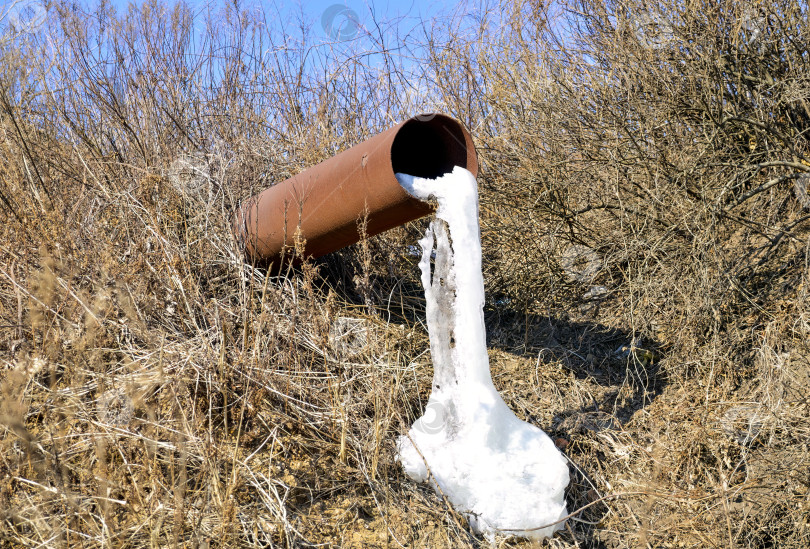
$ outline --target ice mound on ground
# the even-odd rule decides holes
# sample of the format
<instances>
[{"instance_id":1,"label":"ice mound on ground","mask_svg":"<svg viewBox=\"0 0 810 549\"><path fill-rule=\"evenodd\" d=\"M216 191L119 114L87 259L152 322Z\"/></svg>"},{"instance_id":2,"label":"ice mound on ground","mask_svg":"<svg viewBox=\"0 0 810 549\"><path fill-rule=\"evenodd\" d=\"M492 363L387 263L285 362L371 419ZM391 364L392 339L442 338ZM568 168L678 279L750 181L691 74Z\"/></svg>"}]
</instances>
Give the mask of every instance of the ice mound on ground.
<instances>
[{"instance_id":1,"label":"ice mound on ground","mask_svg":"<svg viewBox=\"0 0 810 549\"><path fill-rule=\"evenodd\" d=\"M478 197L475 177L467 170L457 166L453 172L432 180L397 173L400 184L411 194L421 199L435 198L439 205L436 215L420 244L422 248L420 266L426 299L426 312L434 370L432 392L423 415L398 442L398 456L407 474L416 481L429 481L440 489L457 511L465 514L474 530L491 538L497 533L517 535L537 539L550 536L565 523L552 524L567 515L564 492L569 480L566 461L547 435L539 429L518 419L507 406L492 383L486 347L483 314L484 296L478 216ZM431 273L431 256L435 248L435 262Z\"/></svg>"}]
</instances>

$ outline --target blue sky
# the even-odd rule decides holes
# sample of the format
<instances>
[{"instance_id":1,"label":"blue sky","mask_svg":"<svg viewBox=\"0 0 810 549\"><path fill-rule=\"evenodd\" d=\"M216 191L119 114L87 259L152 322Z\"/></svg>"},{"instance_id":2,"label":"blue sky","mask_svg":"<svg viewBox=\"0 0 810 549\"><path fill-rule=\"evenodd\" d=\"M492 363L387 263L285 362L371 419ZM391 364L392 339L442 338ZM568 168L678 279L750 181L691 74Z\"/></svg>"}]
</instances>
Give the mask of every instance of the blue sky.
<instances>
[{"instance_id":1,"label":"blue sky","mask_svg":"<svg viewBox=\"0 0 810 549\"><path fill-rule=\"evenodd\" d=\"M329 33L324 28L323 22L324 15L333 14L333 29L346 29L346 24L350 27L356 23L365 29L375 28L375 22L390 31L407 32L422 21L429 21L443 11L447 10L449 4L434 0L236 0L240 7L263 10L269 23L281 26L298 25L302 19L304 23L311 26L313 37L318 38L318 33L326 40L330 40ZM0 16L22 10L27 10L28 17L36 17L36 10L48 4L47 0L0 0ZM208 7L216 8L226 3L233 4L234 0L185 0L193 9L203 11ZM130 3L141 5L144 0L109 0L119 13L125 12ZM77 3L89 11L98 4L98 0L78 0ZM170 6L178 0L165 0ZM345 9L335 8L329 8L336 5Z\"/></svg>"},{"instance_id":2,"label":"blue sky","mask_svg":"<svg viewBox=\"0 0 810 549\"><path fill-rule=\"evenodd\" d=\"M386 27L395 26L398 30L406 32L422 21L428 21L447 8L448 3L435 0L347 0L343 1L331 0L239 0L239 6L262 9L268 18L281 24L294 25L303 17L304 22L312 25L313 35L320 33L326 41L330 39L322 24L323 15L328 13L329 8L334 5L343 6L348 11L331 10L339 18L343 17L343 27L340 26L340 21L335 22L337 28L345 28L346 24L352 25L350 18L352 14L356 15L360 25L366 28L373 26L374 22L384 23ZM210 5L221 5L224 0L186 0L192 8L204 9ZM119 13L131 3L138 5L142 4L144 0L111 0ZM1 5L14 0L0 0ZM81 3L92 5L93 1ZM167 0L170 5L176 0Z\"/></svg>"},{"instance_id":3,"label":"blue sky","mask_svg":"<svg viewBox=\"0 0 810 549\"><path fill-rule=\"evenodd\" d=\"M291 42L294 48L300 46L306 54L305 70L321 78L327 73L337 75L344 66L367 67L372 71L389 70L383 50L394 56L398 75L405 75L410 87L407 101L415 112L440 109L433 99L431 77L425 74L419 60L425 53L425 40L421 28L458 22L459 4L428 0L159 0L170 8L181 1L190 7L195 16L195 25L199 25L197 35L205 33L206 14L237 5L239 10L256 13L267 27L276 44L273 49L283 48ZM0 0L0 18L11 13L0 25L0 32L8 22L22 21L22 36L38 34L37 19L45 20L47 0ZM124 15L131 3L141 7L145 0L107 0L107 6L113 5L119 16ZM93 15L101 0L66 0L74 3L87 15ZM471 7L478 8L475 4L486 0L476 0Z\"/></svg>"},{"instance_id":4,"label":"blue sky","mask_svg":"<svg viewBox=\"0 0 810 549\"><path fill-rule=\"evenodd\" d=\"M359 14L364 14L371 10L385 16L395 17L404 15L413 16L428 16L448 4L434 0L348 0L344 1L328 0L291 1L275 0L261 0L254 2L240 2L240 4L251 5L261 5L269 10L294 11L302 10L317 19L330 5L339 4L354 10ZM118 7L125 8L130 2L138 5L142 4L144 0L113 0L112 4ZM210 0L202 0L196 1L192 0L188 2L192 6L209 4Z\"/></svg>"},{"instance_id":5,"label":"blue sky","mask_svg":"<svg viewBox=\"0 0 810 549\"><path fill-rule=\"evenodd\" d=\"M361 55L369 62L375 60L382 49L403 54L400 60L409 66L413 56L419 56L424 40L419 30L424 26L429 27L444 15L449 15L458 9L456 4L449 4L440 0L162 0L169 8L180 1L184 1L196 15L200 25L204 24L206 12L216 12L227 6L233 7L234 3L242 10L258 12L273 37L289 36L295 42L307 47L315 46L308 57L313 60L329 57L333 60ZM0 0L0 32L9 25L23 33L35 33L47 15L48 0ZM142 5L145 0L106 0L108 6L112 5L121 17L131 4ZM72 0L87 14L93 13L101 0Z\"/></svg>"}]
</instances>

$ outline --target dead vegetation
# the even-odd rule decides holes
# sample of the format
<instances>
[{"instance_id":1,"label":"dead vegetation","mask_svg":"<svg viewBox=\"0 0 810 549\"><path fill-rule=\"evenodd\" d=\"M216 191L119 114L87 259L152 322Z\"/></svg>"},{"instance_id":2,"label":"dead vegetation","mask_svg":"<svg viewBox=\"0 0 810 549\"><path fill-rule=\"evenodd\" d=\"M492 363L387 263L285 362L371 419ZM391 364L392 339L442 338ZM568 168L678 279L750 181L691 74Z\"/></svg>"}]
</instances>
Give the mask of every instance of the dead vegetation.
<instances>
[{"instance_id":1,"label":"dead vegetation","mask_svg":"<svg viewBox=\"0 0 810 549\"><path fill-rule=\"evenodd\" d=\"M394 444L426 402L431 373L415 260L408 252L422 224L404 227L275 278L243 262L227 227L237 201L422 110L437 108L466 122L478 146L489 343L494 381L515 413L549 432L572 461L569 510L584 508L547 547L807 547L810 543L809 263L808 14L805 2L580 2L516 3L436 19L405 36L392 37L385 22L368 22L357 41L322 45L308 59L313 30L305 26L282 34L257 10L214 5L203 11L151 2L116 16L107 5L88 11L52 2L37 33L3 27L0 53L0 546L485 547L430 489L407 480L396 462Z\"/></svg>"}]
</instances>

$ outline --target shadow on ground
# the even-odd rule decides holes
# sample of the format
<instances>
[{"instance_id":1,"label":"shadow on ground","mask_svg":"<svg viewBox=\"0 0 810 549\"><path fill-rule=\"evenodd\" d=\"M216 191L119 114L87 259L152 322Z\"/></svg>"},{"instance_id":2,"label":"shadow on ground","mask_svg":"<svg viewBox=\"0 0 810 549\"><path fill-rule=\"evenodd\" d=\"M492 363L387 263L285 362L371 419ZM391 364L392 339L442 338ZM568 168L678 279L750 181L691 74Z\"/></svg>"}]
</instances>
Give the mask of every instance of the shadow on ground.
<instances>
[{"instance_id":1,"label":"shadow on ground","mask_svg":"<svg viewBox=\"0 0 810 549\"><path fill-rule=\"evenodd\" d=\"M627 422L635 412L651 403L663 390L664 380L659 371L658 365L663 350L658 342L621 329L613 328L592 321L575 321L564 318L520 313L509 309L489 309L484 312L487 329L488 347L501 350L523 358L530 357L543 363L560 363L579 380L587 380L604 388L601 397L588 405L588 410L611 415L621 423ZM639 393L630 399L630 392Z\"/></svg>"},{"instance_id":2,"label":"shadow on ground","mask_svg":"<svg viewBox=\"0 0 810 549\"><path fill-rule=\"evenodd\" d=\"M570 512L595 502L600 495L590 475L599 475L597 462L603 461L604 440L622 433L635 414L647 407L663 392L666 382L658 366L663 352L659 343L624 330L613 328L591 321L527 314L502 307L488 307L485 313L489 347L498 356L505 354L515 360L536 365L546 383L545 392L555 392L553 419L540 421L540 412L523 411L528 420L540 424L569 458L571 479L566 496ZM597 503L571 521L562 535L583 547L605 547L595 526L607 516L608 506ZM513 374L506 379L512 386L520 383ZM549 384L553 386L553 391L547 389Z\"/></svg>"}]
</instances>

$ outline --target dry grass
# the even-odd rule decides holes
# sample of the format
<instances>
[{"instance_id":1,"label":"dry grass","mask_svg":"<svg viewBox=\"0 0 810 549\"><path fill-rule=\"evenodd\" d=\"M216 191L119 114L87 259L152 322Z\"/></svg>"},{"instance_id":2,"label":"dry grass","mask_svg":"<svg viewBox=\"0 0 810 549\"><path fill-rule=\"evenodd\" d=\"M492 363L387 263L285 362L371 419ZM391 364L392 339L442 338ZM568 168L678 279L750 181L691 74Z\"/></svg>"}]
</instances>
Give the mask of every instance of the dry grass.
<instances>
[{"instance_id":1,"label":"dry grass","mask_svg":"<svg viewBox=\"0 0 810 549\"><path fill-rule=\"evenodd\" d=\"M810 543L810 347L810 222L805 184L808 165L807 6L783 0L750 14L734 3L665 2L659 11L633 3L521 4L474 12L477 18L448 15L399 40L373 32L360 44L320 46L318 62L302 66L311 38L303 27L300 43L273 34L254 11L215 6L205 13L151 3L117 18L103 9L87 13L51 4L45 27L35 34L2 34L0 52L0 546L487 547L431 490L406 479L395 459L394 441L420 413L432 377L415 261L407 252L423 224L407 226L275 277L244 263L227 227L237 201L416 112L408 83L417 77L434 92L430 100L471 127L479 152L489 345L494 381L515 413L549 432L572 461L569 509L583 508L546 547L807 547ZM403 55L379 54L393 41L425 58L416 69ZM497 546L529 546L519 540L498 540Z\"/></svg>"}]
</instances>

